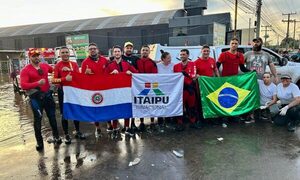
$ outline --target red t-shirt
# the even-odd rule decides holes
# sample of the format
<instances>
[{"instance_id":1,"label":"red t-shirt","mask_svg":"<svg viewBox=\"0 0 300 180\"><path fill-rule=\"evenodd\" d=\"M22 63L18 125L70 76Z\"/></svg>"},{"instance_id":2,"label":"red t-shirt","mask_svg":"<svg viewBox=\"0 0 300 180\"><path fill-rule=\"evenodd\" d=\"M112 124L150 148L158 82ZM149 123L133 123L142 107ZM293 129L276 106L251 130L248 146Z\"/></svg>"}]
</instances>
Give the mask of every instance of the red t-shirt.
<instances>
[{"instance_id":1,"label":"red t-shirt","mask_svg":"<svg viewBox=\"0 0 300 180\"><path fill-rule=\"evenodd\" d=\"M207 58L209 59L204 59L200 58L195 61L196 68L197 72L198 75L203 76L210 76L210 77L214 76L214 73L216 69L217 71L216 62L213 58L209 57Z\"/></svg>"},{"instance_id":2,"label":"red t-shirt","mask_svg":"<svg viewBox=\"0 0 300 180\"><path fill-rule=\"evenodd\" d=\"M122 60L121 61L118 65L116 61L112 61L112 62L108 64L105 70L106 75L107 74L110 74L112 71L117 70L119 71L117 72L125 72L129 70L130 71L133 73L137 73L138 71L130 64L126 61Z\"/></svg>"},{"instance_id":3,"label":"red t-shirt","mask_svg":"<svg viewBox=\"0 0 300 180\"><path fill-rule=\"evenodd\" d=\"M193 77L194 79L196 75L196 67L194 62L188 61L189 62L185 65L182 64L182 62L178 63L179 64L174 65L174 72L180 72L185 71L188 76L184 76L184 84L190 85L193 81Z\"/></svg>"},{"instance_id":4,"label":"red t-shirt","mask_svg":"<svg viewBox=\"0 0 300 180\"><path fill-rule=\"evenodd\" d=\"M48 73L52 73L53 72L53 68L49 65L45 63L40 63L39 66L43 73L42 75L39 74L37 69L31 64L26 65L21 71L20 77L21 85L22 89L27 90L33 89L39 87L40 87L41 91L44 92L48 92L50 87L49 81L48 78ZM39 79L40 81L41 79L45 79L45 84L40 86L38 83Z\"/></svg>"},{"instance_id":5,"label":"red t-shirt","mask_svg":"<svg viewBox=\"0 0 300 180\"><path fill-rule=\"evenodd\" d=\"M66 81L65 77L70 73L70 71L64 71L62 69L65 67L69 67L67 68L71 69L71 72L75 72L79 72L79 68L76 62L68 61L62 61L62 60L60 61L55 65L54 70L54 76L52 80L53 83L60 83L61 86L62 84L62 83Z\"/></svg>"},{"instance_id":6,"label":"red t-shirt","mask_svg":"<svg viewBox=\"0 0 300 180\"><path fill-rule=\"evenodd\" d=\"M82 63L81 68L82 66L81 72L84 73L85 73L86 69L87 69L87 67L95 74L104 74L105 69L108 63L108 60L104 57L103 56L99 56L99 59L97 61L93 61L90 57L87 57Z\"/></svg>"},{"instance_id":7,"label":"red t-shirt","mask_svg":"<svg viewBox=\"0 0 300 180\"><path fill-rule=\"evenodd\" d=\"M141 59L137 60L137 66L139 73L158 73L157 67L155 62L149 58L139 58Z\"/></svg>"},{"instance_id":8,"label":"red t-shirt","mask_svg":"<svg viewBox=\"0 0 300 180\"><path fill-rule=\"evenodd\" d=\"M238 74L239 66L244 64L244 57L242 53L238 52L235 54L233 54L228 51L221 53L219 58L218 61L219 62L221 63L223 67L222 72L222 76L231 76L236 75Z\"/></svg>"}]
</instances>

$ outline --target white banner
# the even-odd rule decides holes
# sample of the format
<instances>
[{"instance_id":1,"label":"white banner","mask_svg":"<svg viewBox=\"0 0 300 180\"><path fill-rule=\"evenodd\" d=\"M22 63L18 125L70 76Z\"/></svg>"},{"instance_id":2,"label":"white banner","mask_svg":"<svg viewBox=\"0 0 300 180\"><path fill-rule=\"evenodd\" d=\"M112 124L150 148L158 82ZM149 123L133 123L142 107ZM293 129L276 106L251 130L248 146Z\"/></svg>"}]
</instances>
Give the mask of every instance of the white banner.
<instances>
[{"instance_id":1,"label":"white banner","mask_svg":"<svg viewBox=\"0 0 300 180\"><path fill-rule=\"evenodd\" d=\"M133 74L132 79L132 109L133 117L141 118L142 117L166 117L179 116L183 114L183 88L184 78L182 73L175 73L173 74Z\"/></svg>"}]
</instances>

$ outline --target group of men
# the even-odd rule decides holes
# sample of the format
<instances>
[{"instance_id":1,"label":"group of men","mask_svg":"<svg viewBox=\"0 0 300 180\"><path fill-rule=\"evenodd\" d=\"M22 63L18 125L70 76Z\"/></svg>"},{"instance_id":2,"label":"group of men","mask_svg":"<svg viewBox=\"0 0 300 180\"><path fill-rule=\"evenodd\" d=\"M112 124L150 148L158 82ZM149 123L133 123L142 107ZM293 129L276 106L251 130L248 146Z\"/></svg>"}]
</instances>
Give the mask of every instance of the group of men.
<instances>
[{"instance_id":1,"label":"group of men","mask_svg":"<svg viewBox=\"0 0 300 180\"><path fill-rule=\"evenodd\" d=\"M69 49L63 46L60 51L61 61L56 64L54 68L47 64L41 63L39 58L40 52L34 50L29 52L30 62L21 72L21 87L28 92L29 97L34 116L34 125L35 135L37 143L36 148L38 151L43 150L43 139L41 133L41 124L43 109L44 109L49 119L53 134L55 144L62 142L58 134L57 125L55 115L55 105L50 88L48 77L48 73L53 73L52 83L58 85L58 94L62 125L65 137L65 144L71 144L71 138L68 129L68 121L63 116L63 84L67 81L72 81L72 77L71 72L80 72L91 76L97 75L125 73L129 75L133 73L183 73L184 79L183 102L186 116L190 122L190 127L198 129L202 127L203 118L200 101L198 99L199 89L196 84L198 76L229 76L238 75L239 69L243 72L256 71L259 79L265 74L267 64L274 76L274 82L277 82L276 70L269 54L261 51L263 42L261 38L257 38L253 40L253 51L248 52L244 55L238 51L238 39L234 38L230 42L230 49L222 53L217 61L210 57L210 47L207 45L203 45L201 51L201 56L194 62L189 60L189 49L182 49L180 52L180 62L176 64L172 63L170 54L167 52L162 52L161 60L153 60L149 58L150 48L146 45L142 46L140 58L133 55L133 44L130 42L126 42L123 48L115 45L112 49L113 56L109 58L99 55L99 50L96 43L90 43L88 47L89 55L82 63L80 71L77 63L69 60ZM124 119L124 131L126 136L132 136L137 131L145 131L146 127L142 117L138 128L133 117L130 125L130 119ZM107 132L111 133L112 137L116 137L119 131L118 124L118 120L112 120L107 122ZM75 129L75 138L83 139L87 138L80 131L79 121L74 121ZM177 124L176 129L178 132L184 130L183 117L176 117ZM96 131L94 136L98 137L101 135L101 131L99 122L95 122ZM158 124L162 127L165 118L158 117ZM150 128L155 128L154 117L151 117L151 121ZM222 126L227 127L225 119ZM222 64L222 71L220 74L219 69Z\"/></svg>"}]
</instances>

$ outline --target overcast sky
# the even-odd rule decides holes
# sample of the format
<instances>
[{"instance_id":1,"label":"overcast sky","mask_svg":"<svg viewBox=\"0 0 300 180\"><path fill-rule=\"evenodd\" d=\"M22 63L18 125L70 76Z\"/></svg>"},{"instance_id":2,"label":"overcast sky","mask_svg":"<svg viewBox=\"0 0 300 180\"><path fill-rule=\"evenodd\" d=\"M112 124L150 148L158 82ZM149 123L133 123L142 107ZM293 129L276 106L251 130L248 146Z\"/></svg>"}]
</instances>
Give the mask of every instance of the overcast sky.
<instances>
[{"instance_id":1,"label":"overcast sky","mask_svg":"<svg viewBox=\"0 0 300 180\"><path fill-rule=\"evenodd\" d=\"M40 0L0 0L1 4L0 9L0 27L13 26L19 25L61 21L70 20L91 18L116 15L139 13L183 8L183 0L50 0L46 1ZM282 23L281 20L286 17L282 16L282 13L294 12L298 13L290 18L300 20L300 0L263 0L264 9L271 23L279 28L280 28L282 36L286 31L286 23ZM208 0L208 8L205 13L208 14L226 12L231 12L233 18L233 6L230 2L230 0ZM256 17L252 14L247 14L240 10L239 9L238 24L238 28L248 28L248 19L250 18L254 19ZM244 2L248 2L253 4L256 0L243 0ZM296 29L300 34L300 22ZM291 26L291 34L292 32L293 26Z\"/></svg>"}]
</instances>

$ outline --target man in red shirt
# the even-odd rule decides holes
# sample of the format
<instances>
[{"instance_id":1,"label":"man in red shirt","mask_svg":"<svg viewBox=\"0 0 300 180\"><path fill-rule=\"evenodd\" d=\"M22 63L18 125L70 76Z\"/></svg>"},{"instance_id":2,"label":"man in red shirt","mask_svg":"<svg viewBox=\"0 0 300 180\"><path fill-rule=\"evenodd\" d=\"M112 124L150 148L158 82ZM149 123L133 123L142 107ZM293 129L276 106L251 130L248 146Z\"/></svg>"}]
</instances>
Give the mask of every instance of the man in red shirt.
<instances>
[{"instance_id":1,"label":"man in red shirt","mask_svg":"<svg viewBox=\"0 0 300 180\"><path fill-rule=\"evenodd\" d=\"M61 121L65 136L65 141L66 145L71 143L71 138L68 131L68 120L66 120L63 116L63 98L64 94L63 89L63 83L67 81L71 81L73 77L69 74L72 72L79 72L79 68L76 62L73 62L69 60L70 54L69 49L65 46L60 48L60 56L62 60L57 63L54 68L54 73L52 81L54 84L58 84L58 97L61 116ZM86 138L85 135L80 132L79 127L79 121L74 120L74 123L76 131L75 136L75 138L84 139Z\"/></svg>"},{"instance_id":2,"label":"man in red shirt","mask_svg":"<svg viewBox=\"0 0 300 180\"><path fill-rule=\"evenodd\" d=\"M43 115L43 110L45 109L46 114L49 120L53 135L54 139L54 143L60 144L61 140L58 133L55 112L55 103L53 99L52 93L50 90L50 86L48 78L48 73L52 73L53 69L50 65L40 62L40 52L35 50L31 50L28 54L30 59L30 63L22 69L20 76L21 84L22 89L26 90L30 98L30 104L33 112L34 118L34 125L35 137L37 142L36 149L37 151L41 151L44 149L43 138L41 132L41 123Z\"/></svg>"},{"instance_id":3,"label":"man in red shirt","mask_svg":"<svg viewBox=\"0 0 300 180\"><path fill-rule=\"evenodd\" d=\"M198 58L195 62L197 74L197 78L200 76L207 76L211 77L215 76L220 77L219 72L217 68L215 59L209 57L210 53L210 47L207 45L203 45L201 51L201 57ZM202 122L204 121L203 113L202 109L201 100L201 98L197 95L201 93L200 92L198 82L196 82L197 86L196 85L197 92L196 96L199 113L199 121Z\"/></svg>"},{"instance_id":4,"label":"man in red shirt","mask_svg":"<svg viewBox=\"0 0 300 180\"><path fill-rule=\"evenodd\" d=\"M151 59L149 57L150 51L150 47L147 45L143 45L141 49L141 57L137 62L137 69L139 73L158 73L157 67L155 62ZM145 131L146 128L144 122L144 118L140 118L140 122L139 129L141 132ZM151 121L150 127L153 131L155 129L154 118L155 117L151 117L150 119Z\"/></svg>"},{"instance_id":5,"label":"man in red shirt","mask_svg":"<svg viewBox=\"0 0 300 180\"><path fill-rule=\"evenodd\" d=\"M122 48L119 46L115 46L111 49L113 50L113 55L114 59L108 65L105 70L106 74L113 74L126 73L126 74L130 75L133 73L137 73L138 71L130 64L126 61L122 59ZM113 125L109 124L113 131L112 137L113 139L117 138L118 132L117 123L118 125L118 120L112 120L112 124ZM125 119L125 135L130 136L134 136L134 132L129 127L129 119Z\"/></svg>"},{"instance_id":6,"label":"man in red shirt","mask_svg":"<svg viewBox=\"0 0 300 180\"><path fill-rule=\"evenodd\" d=\"M88 75L99 74L104 74L105 69L108 63L108 60L104 57L99 55L99 50L96 43L90 43L88 47L89 53L89 57L88 57L82 62L82 66L81 72ZM95 122L96 129L95 134L96 138L100 137L101 133L100 125L99 122Z\"/></svg>"},{"instance_id":7,"label":"man in red shirt","mask_svg":"<svg viewBox=\"0 0 300 180\"><path fill-rule=\"evenodd\" d=\"M181 62L175 65L174 68L174 72L178 72L183 73L184 77L184 81L183 100L183 104L186 110L186 112L189 116L190 120L190 127L198 129L202 127L199 121L196 122L196 93L194 80L196 79L196 68L195 63L188 60L189 54L189 53L188 49L182 49L180 52L180 56ZM178 118L176 130L179 131L183 131L184 129L182 116Z\"/></svg>"},{"instance_id":8,"label":"man in red shirt","mask_svg":"<svg viewBox=\"0 0 300 180\"><path fill-rule=\"evenodd\" d=\"M207 45L203 45L201 51L201 57L198 58L195 62L197 73L197 77L202 76L207 76L211 77L216 76L220 77L219 72L217 68L215 59L209 57L210 53L210 47Z\"/></svg>"},{"instance_id":9,"label":"man in red shirt","mask_svg":"<svg viewBox=\"0 0 300 180\"><path fill-rule=\"evenodd\" d=\"M230 42L230 49L227 51L221 53L217 63L218 70L221 65L223 66L222 73L221 75L224 76L233 76L238 74L239 67L242 72L248 72L251 70L246 69L244 63L244 57L242 53L238 52L238 48L239 42L237 38L232 38Z\"/></svg>"},{"instance_id":10,"label":"man in red shirt","mask_svg":"<svg viewBox=\"0 0 300 180\"><path fill-rule=\"evenodd\" d=\"M237 38L232 38L230 42L230 49L227 51L221 53L217 63L218 70L221 65L223 66L222 72L222 76L231 76L238 75L239 69L243 72L250 72L250 70L245 67L244 62L244 57L242 53L238 52L238 48L239 42ZM222 125L225 129L227 126L227 118L223 118L222 121Z\"/></svg>"}]
</instances>

